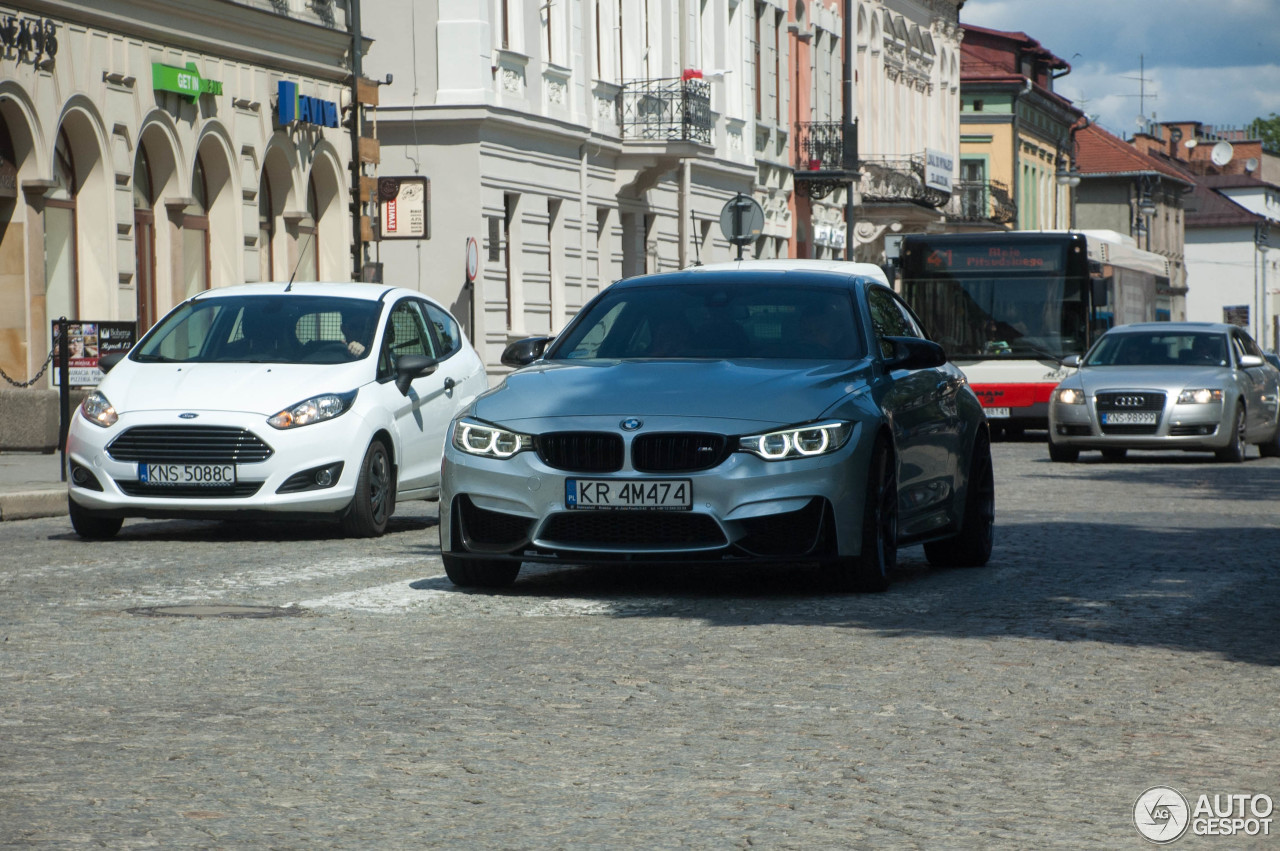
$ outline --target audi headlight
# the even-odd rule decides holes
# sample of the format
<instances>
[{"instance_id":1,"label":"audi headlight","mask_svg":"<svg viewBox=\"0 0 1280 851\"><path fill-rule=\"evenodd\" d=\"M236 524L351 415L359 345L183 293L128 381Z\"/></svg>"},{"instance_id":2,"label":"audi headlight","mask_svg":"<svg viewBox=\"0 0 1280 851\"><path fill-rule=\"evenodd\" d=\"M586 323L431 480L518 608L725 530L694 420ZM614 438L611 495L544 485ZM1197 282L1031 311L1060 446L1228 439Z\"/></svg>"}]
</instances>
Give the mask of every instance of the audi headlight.
<instances>
[{"instance_id":1,"label":"audi headlight","mask_svg":"<svg viewBox=\"0 0 1280 851\"><path fill-rule=\"evenodd\" d=\"M358 392L354 390L346 393L318 395L291 406L270 417L266 422L274 428L283 430L308 425L333 419L350 410Z\"/></svg>"},{"instance_id":2,"label":"audi headlight","mask_svg":"<svg viewBox=\"0 0 1280 851\"><path fill-rule=\"evenodd\" d=\"M466 419L460 419L453 424L452 443L456 448L468 454L484 457L500 459L507 459L522 451L532 448L533 442L530 436L518 433Z\"/></svg>"},{"instance_id":3,"label":"audi headlight","mask_svg":"<svg viewBox=\"0 0 1280 851\"><path fill-rule=\"evenodd\" d=\"M852 422L831 422L820 424L800 426L766 433L740 437L738 446L739 450L749 452L769 461L819 456L837 451L846 444L853 430Z\"/></svg>"},{"instance_id":4,"label":"audi headlight","mask_svg":"<svg viewBox=\"0 0 1280 851\"><path fill-rule=\"evenodd\" d=\"M101 393L95 390L86 397L80 407L81 414L86 420L104 428L109 427L118 421L117 412L106 397Z\"/></svg>"},{"instance_id":5,"label":"audi headlight","mask_svg":"<svg viewBox=\"0 0 1280 851\"><path fill-rule=\"evenodd\" d=\"M1179 395L1177 402L1180 404L1205 404L1219 402L1223 401L1223 391L1220 389L1213 389L1204 388L1200 389L1193 389L1183 390Z\"/></svg>"},{"instance_id":6,"label":"audi headlight","mask_svg":"<svg viewBox=\"0 0 1280 851\"><path fill-rule=\"evenodd\" d=\"M1055 390L1054 399L1059 403L1067 405L1079 405L1085 403L1085 393L1081 390L1070 388L1063 388Z\"/></svg>"}]
</instances>

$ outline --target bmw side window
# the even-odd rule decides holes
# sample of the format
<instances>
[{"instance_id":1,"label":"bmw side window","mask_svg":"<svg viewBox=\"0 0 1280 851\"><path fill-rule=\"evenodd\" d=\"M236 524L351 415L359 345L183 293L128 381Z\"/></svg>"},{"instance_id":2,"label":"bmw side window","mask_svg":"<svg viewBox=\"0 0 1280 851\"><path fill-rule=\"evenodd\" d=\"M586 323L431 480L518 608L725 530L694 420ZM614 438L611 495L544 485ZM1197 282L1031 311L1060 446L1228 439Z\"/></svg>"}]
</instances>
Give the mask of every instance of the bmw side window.
<instances>
[{"instance_id":1,"label":"bmw side window","mask_svg":"<svg viewBox=\"0 0 1280 851\"><path fill-rule=\"evenodd\" d=\"M458 326L451 316L431 303L424 302L419 304L425 314L428 330L432 335L436 348L438 358L444 359L460 349L461 345L461 336Z\"/></svg>"},{"instance_id":2,"label":"bmw side window","mask_svg":"<svg viewBox=\"0 0 1280 851\"><path fill-rule=\"evenodd\" d=\"M921 331L890 291L880 287L873 287L868 292L868 300L873 330L882 355L887 358L893 355L893 346L883 338L894 336L923 336Z\"/></svg>"}]
</instances>

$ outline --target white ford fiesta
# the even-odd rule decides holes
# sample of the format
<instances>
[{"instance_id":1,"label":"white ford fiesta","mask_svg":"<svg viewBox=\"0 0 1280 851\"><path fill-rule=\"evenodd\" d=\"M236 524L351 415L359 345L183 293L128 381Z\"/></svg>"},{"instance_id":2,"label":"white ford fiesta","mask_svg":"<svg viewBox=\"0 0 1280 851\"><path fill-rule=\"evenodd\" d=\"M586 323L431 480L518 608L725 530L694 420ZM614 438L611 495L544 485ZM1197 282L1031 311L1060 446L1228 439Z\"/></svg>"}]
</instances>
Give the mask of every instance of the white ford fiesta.
<instances>
[{"instance_id":1,"label":"white ford fiesta","mask_svg":"<svg viewBox=\"0 0 1280 851\"><path fill-rule=\"evenodd\" d=\"M70 520L81 538L100 539L116 535L125 517L221 519L311 517L337 519L350 537L382 535L398 500L437 498L444 440L453 416L489 387L483 364L448 311L417 291L360 283L275 283L228 287L205 291L181 303L152 328L123 359L102 364L109 373L81 405L70 426L67 445Z\"/></svg>"}]
</instances>

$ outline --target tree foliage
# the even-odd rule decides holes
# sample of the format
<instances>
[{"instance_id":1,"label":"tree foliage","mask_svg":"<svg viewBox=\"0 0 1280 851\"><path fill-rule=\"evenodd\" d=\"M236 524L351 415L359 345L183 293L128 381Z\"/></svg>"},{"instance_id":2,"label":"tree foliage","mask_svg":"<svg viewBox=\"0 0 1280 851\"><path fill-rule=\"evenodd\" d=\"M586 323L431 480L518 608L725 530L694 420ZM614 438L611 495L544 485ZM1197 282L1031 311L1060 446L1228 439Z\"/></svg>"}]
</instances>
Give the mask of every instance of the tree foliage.
<instances>
[{"instance_id":1,"label":"tree foliage","mask_svg":"<svg viewBox=\"0 0 1280 851\"><path fill-rule=\"evenodd\" d=\"M1266 118L1258 117L1252 123L1253 135L1261 139L1264 148L1270 152L1280 153L1280 115L1273 112Z\"/></svg>"}]
</instances>

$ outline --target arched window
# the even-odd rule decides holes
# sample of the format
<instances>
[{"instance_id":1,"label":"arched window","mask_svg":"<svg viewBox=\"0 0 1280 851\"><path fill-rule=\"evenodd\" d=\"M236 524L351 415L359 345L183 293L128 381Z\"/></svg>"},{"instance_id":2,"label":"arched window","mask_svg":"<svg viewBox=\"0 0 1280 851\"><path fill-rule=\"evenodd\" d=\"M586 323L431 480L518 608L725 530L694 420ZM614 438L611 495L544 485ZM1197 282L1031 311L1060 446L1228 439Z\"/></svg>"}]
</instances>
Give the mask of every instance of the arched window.
<instances>
[{"instance_id":1,"label":"arched window","mask_svg":"<svg viewBox=\"0 0 1280 851\"><path fill-rule=\"evenodd\" d=\"M273 281L276 277L274 259L275 219L270 180L265 169L260 182L258 199L259 237L258 241L259 257L259 281Z\"/></svg>"},{"instance_id":2,"label":"arched window","mask_svg":"<svg viewBox=\"0 0 1280 851\"><path fill-rule=\"evenodd\" d=\"M318 247L316 243L320 216L315 177L313 173L308 179L307 200L307 216L298 224L298 260L294 279L302 281L315 281L319 279Z\"/></svg>"},{"instance_id":3,"label":"arched window","mask_svg":"<svg viewBox=\"0 0 1280 851\"><path fill-rule=\"evenodd\" d=\"M183 236L183 258L185 298L209 288L210 268L210 243L208 209L209 200L203 154L198 152L192 180L192 194L195 203L185 213L182 220Z\"/></svg>"},{"instance_id":4,"label":"arched window","mask_svg":"<svg viewBox=\"0 0 1280 851\"><path fill-rule=\"evenodd\" d=\"M141 144L138 149L133 178L135 263L135 284L137 308L138 334L142 334L156 322L156 289L155 276L156 272L154 194L151 165L145 144Z\"/></svg>"},{"instance_id":5,"label":"arched window","mask_svg":"<svg viewBox=\"0 0 1280 851\"><path fill-rule=\"evenodd\" d=\"M45 282L46 314L49 319L56 319L60 317L75 318L79 316L76 202L76 195L79 188L72 150L65 125L59 131L54 153L53 176L55 187L45 200L44 221Z\"/></svg>"}]
</instances>

